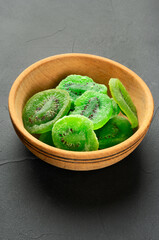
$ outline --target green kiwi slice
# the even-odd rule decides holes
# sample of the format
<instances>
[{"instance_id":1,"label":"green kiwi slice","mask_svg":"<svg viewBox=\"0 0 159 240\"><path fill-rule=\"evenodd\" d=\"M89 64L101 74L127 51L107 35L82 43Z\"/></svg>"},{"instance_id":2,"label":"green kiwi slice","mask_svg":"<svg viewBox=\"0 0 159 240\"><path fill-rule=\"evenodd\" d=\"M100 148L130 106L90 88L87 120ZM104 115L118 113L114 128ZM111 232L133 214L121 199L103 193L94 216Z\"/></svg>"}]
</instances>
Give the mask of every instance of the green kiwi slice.
<instances>
[{"instance_id":1,"label":"green kiwi slice","mask_svg":"<svg viewBox=\"0 0 159 240\"><path fill-rule=\"evenodd\" d=\"M93 130L93 125L91 121L87 118L83 116L79 115L72 115L70 116L66 116L58 120L54 125L52 131L52 136L54 144L57 148L60 148L65 150L76 151L90 151L97 150L99 145L98 140Z\"/></svg>"},{"instance_id":2,"label":"green kiwi slice","mask_svg":"<svg viewBox=\"0 0 159 240\"><path fill-rule=\"evenodd\" d=\"M119 79L111 78L109 81L109 86L111 94L114 99L119 106L123 113L126 115L130 122L132 126L132 128L136 128L138 126L138 122L137 111L135 105L134 105L132 100L129 94L124 86Z\"/></svg>"},{"instance_id":3,"label":"green kiwi slice","mask_svg":"<svg viewBox=\"0 0 159 240\"><path fill-rule=\"evenodd\" d=\"M73 74L68 76L60 82L58 86L55 88L59 89L63 89L69 92L71 99L72 103L72 107L71 107L72 109L74 105L74 101L86 91L88 90L92 90L103 93L107 94L107 87L103 84L99 84L95 83L92 79L86 76L77 75Z\"/></svg>"},{"instance_id":4,"label":"green kiwi slice","mask_svg":"<svg viewBox=\"0 0 159 240\"><path fill-rule=\"evenodd\" d=\"M120 116L116 116L112 118L103 126L103 127L95 131L97 137L99 142L99 149L102 149L110 147L120 143L124 141L130 137L133 133L133 130L130 123L125 117Z\"/></svg>"},{"instance_id":5,"label":"green kiwi slice","mask_svg":"<svg viewBox=\"0 0 159 240\"><path fill-rule=\"evenodd\" d=\"M71 104L71 100L69 95L67 91L63 90L55 89L49 89L51 90L46 90L38 93L32 96L27 102L23 110L22 116L23 120L24 126L29 133L35 134L33 133L40 134L46 132L51 131L53 124L60 118L67 114L70 109Z\"/></svg>"},{"instance_id":6,"label":"green kiwi slice","mask_svg":"<svg viewBox=\"0 0 159 240\"><path fill-rule=\"evenodd\" d=\"M121 110L120 109L118 105L112 97L111 99L112 103L113 111L111 118L119 114Z\"/></svg>"},{"instance_id":7,"label":"green kiwi slice","mask_svg":"<svg viewBox=\"0 0 159 240\"><path fill-rule=\"evenodd\" d=\"M39 140L42 141L42 142L47 144L51 146L54 146L52 137L52 133L50 130L49 132L43 133L40 135Z\"/></svg>"},{"instance_id":8,"label":"green kiwi slice","mask_svg":"<svg viewBox=\"0 0 159 240\"><path fill-rule=\"evenodd\" d=\"M79 97L75 102L75 109L74 111L70 113L70 115L79 114L89 118L93 123L93 128L94 130L100 128L108 122L108 121L111 117L113 112L112 102L110 98L105 94L93 91L87 91Z\"/></svg>"}]
</instances>

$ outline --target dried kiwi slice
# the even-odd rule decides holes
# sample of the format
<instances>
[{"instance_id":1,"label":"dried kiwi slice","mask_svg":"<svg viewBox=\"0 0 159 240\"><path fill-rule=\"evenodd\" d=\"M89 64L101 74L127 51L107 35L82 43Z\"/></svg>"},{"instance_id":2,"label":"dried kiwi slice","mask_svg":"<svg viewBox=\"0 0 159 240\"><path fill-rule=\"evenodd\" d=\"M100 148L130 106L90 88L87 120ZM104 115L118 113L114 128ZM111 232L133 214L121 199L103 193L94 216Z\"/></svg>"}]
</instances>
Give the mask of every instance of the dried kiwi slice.
<instances>
[{"instance_id":1,"label":"dried kiwi slice","mask_svg":"<svg viewBox=\"0 0 159 240\"><path fill-rule=\"evenodd\" d=\"M110 147L120 143L124 141L128 138L133 134L133 130L130 123L125 117L120 116L116 116L112 118L103 126L103 127L95 131L97 137L99 142L99 149L102 149Z\"/></svg>"},{"instance_id":2,"label":"dried kiwi slice","mask_svg":"<svg viewBox=\"0 0 159 240\"><path fill-rule=\"evenodd\" d=\"M23 110L23 114L22 114L24 126L28 132L32 133L37 133L37 134L46 132L51 131L53 124L60 118L67 114L70 109L71 104L71 100L69 95L67 91L63 90L55 89L49 89L51 90L46 90L38 93L31 97L26 104Z\"/></svg>"},{"instance_id":3,"label":"dried kiwi slice","mask_svg":"<svg viewBox=\"0 0 159 240\"><path fill-rule=\"evenodd\" d=\"M74 101L86 91L88 90L92 90L103 93L107 93L107 87L103 84L99 84L95 83L92 79L86 76L77 75L73 74L75 75L70 75L61 81L59 85L55 88L59 89L63 89L69 92L72 102L72 109L74 105Z\"/></svg>"},{"instance_id":4,"label":"dried kiwi slice","mask_svg":"<svg viewBox=\"0 0 159 240\"><path fill-rule=\"evenodd\" d=\"M93 123L93 128L94 130L100 128L111 118L113 111L112 102L111 100L106 94L98 93L94 91L87 91L79 97L75 102L75 110L69 114L71 115L78 114L83 115L89 118Z\"/></svg>"},{"instance_id":5,"label":"dried kiwi slice","mask_svg":"<svg viewBox=\"0 0 159 240\"><path fill-rule=\"evenodd\" d=\"M59 148L72 151L90 151L97 150L99 145L98 140L93 130L93 125L91 121L87 118L83 116L77 115L74 115L70 116L66 116L58 120L54 125L52 131L52 135L53 141L56 147Z\"/></svg>"},{"instance_id":6,"label":"dried kiwi slice","mask_svg":"<svg viewBox=\"0 0 159 240\"><path fill-rule=\"evenodd\" d=\"M121 110L120 109L118 105L112 97L111 99L113 108L113 112L111 118L119 114Z\"/></svg>"},{"instance_id":7,"label":"dried kiwi slice","mask_svg":"<svg viewBox=\"0 0 159 240\"><path fill-rule=\"evenodd\" d=\"M132 126L132 128L136 128L138 126L138 122L137 111L135 105L134 105L130 96L126 89L119 79L111 78L109 82L109 86L111 94L114 99L119 106L122 111L128 118Z\"/></svg>"},{"instance_id":8,"label":"dried kiwi slice","mask_svg":"<svg viewBox=\"0 0 159 240\"><path fill-rule=\"evenodd\" d=\"M52 133L50 130L49 132L43 133L40 135L39 140L51 146L54 146L52 137Z\"/></svg>"}]
</instances>

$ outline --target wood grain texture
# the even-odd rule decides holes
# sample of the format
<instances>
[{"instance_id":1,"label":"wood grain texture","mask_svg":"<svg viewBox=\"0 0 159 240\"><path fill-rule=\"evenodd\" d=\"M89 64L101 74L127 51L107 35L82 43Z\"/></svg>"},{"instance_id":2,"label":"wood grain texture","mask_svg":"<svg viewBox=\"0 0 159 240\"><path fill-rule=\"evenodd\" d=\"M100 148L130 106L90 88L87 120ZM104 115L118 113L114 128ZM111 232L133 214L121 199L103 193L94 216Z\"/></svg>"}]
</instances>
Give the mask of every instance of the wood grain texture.
<instances>
[{"instance_id":1,"label":"wood grain texture","mask_svg":"<svg viewBox=\"0 0 159 240\"><path fill-rule=\"evenodd\" d=\"M143 139L150 125L152 119L154 108L153 98L149 89L142 79L132 71L119 63L113 61L102 57L86 54L81 54L76 53L72 54L63 54L50 57L37 62L29 67L20 74L12 86L9 96L9 111L12 122L16 132L22 141L30 151L38 157L47 162L58 167L74 170L90 170L97 169L109 166L121 160L130 154L140 143ZM139 120L139 128L129 139L113 147L101 150L89 152L75 152L58 149L47 145L41 142L26 131L23 125L22 118L22 110L27 100L33 95L38 92L46 89L53 88L65 77L70 74L76 74L85 75L91 77L95 82L104 84L108 86L108 82L111 77L120 79L128 91L133 101L136 106Z\"/></svg>"}]
</instances>

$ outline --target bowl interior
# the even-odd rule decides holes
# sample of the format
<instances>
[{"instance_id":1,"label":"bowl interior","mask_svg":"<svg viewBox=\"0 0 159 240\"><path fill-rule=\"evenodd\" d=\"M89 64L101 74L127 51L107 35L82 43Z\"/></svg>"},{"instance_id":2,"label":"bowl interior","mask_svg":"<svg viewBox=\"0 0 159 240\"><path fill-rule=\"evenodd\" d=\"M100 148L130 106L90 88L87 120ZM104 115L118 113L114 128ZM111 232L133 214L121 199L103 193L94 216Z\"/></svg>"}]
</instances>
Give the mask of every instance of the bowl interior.
<instances>
[{"instance_id":1,"label":"bowl interior","mask_svg":"<svg viewBox=\"0 0 159 240\"><path fill-rule=\"evenodd\" d=\"M34 64L25 70L18 78L18 82L14 86L14 110L21 128L23 128L22 115L22 110L25 104L29 98L33 95L38 92L46 89L55 88L59 82L69 74L76 74L85 75L91 77L95 82L105 84L108 88L108 82L111 77L120 79L128 91L137 109L138 116L139 120L139 128L146 122L147 118L150 113L150 109L151 105L149 101L149 93L148 89L142 80L134 73L130 70L120 64L110 60L95 56L78 54L72 55L66 54L48 58L40 61ZM109 90L108 93L110 95Z\"/></svg>"}]
</instances>

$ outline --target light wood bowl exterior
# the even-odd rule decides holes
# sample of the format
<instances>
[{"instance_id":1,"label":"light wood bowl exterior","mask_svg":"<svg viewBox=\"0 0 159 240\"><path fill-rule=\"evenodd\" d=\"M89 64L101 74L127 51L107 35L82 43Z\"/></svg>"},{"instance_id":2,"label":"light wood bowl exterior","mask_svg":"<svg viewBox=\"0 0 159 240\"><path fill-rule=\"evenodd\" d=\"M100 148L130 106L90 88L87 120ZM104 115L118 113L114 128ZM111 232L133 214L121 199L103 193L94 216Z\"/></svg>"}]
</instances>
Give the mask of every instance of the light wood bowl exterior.
<instances>
[{"instance_id":1,"label":"light wood bowl exterior","mask_svg":"<svg viewBox=\"0 0 159 240\"><path fill-rule=\"evenodd\" d=\"M129 69L122 65L114 61L102 57L86 54L71 53L69 54L63 54L50 57L39 61L29 67L20 74L12 86L9 96L9 111L12 122L16 132L20 139L31 152L41 159L51 164L61 168L75 170L91 170L106 167L118 162L130 154L140 143L143 139L150 125L153 116L154 106L153 98L149 89L143 80L139 76ZM104 84L108 87L108 82L110 78L119 78L127 89L132 98L135 105L136 105L139 121L139 128L129 139L113 147L101 150L88 152L77 152L62 150L45 144L34 137L25 130L22 120L22 109L29 98L36 93L43 90L56 87L59 82L69 74L76 74L85 75L91 77L95 82Z\"/></svg>"}]
</instances>

